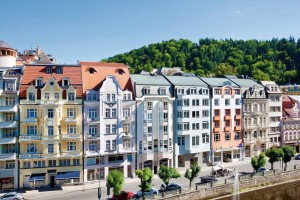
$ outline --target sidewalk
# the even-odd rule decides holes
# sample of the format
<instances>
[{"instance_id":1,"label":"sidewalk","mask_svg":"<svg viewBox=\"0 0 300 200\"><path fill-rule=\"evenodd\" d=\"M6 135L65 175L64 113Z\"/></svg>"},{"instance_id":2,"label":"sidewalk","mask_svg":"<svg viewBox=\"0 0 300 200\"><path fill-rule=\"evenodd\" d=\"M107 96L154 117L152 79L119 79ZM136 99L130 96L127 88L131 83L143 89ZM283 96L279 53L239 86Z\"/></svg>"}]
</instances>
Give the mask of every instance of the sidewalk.
<instances>
[{"instance_id":1,"label":"sidewalk","mask_svg":"<svg viewBox=\"0 0 300 200\"><path fill-rule=\"evenodd\" d=\"M24 197L27 199L41 199L44 197L48 197L58 195L62 195L66 193L70 193L76 191L82 191L96 189L99 187L99 181L95 181L90 183L86 183L82 185L62 186L61 190L45 191L32 190L24 192ZM224 166L227 167L237 166L241 165L250 164L250 160L244 160L246 161L242 161L230 163L223 163ZM127 184L137 184L141 181L140 180L137 176L133 178L125 178L124 183ZM202 173L203 172L211 171L212 167L210 166L204 166L200 168ZM106 183L105 179L100 181L101 188L106 189ZM179 168L178 170L181 175L184 175L186 169L181 169ZM158 180L159 178L157 174L155 174L154 177L155 180Z\"/></svg>"}]
</instances>

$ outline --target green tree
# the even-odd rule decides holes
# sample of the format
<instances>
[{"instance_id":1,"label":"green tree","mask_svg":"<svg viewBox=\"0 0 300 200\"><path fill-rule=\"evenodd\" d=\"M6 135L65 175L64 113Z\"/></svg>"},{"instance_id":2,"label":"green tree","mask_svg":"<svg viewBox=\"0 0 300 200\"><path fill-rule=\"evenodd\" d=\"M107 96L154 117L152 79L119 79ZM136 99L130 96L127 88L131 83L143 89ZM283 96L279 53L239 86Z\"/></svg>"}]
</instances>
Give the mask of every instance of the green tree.
<instances>
[{"instance_id":1,"label":"green tree","mask_svg":"<svg viewBox=\"0 0 300 200\"><path fill-rule=\"evenodd\" d=\"M141 184L138 186L141 188L143 199L144 197L144 193L145 191L149 191L152 188L153 174L151 169L147 167L148 168L146 168L142 170L136 170L136 174L141 181Z\"/></svg>"},{"instance_id":2,"label":"green tree","mask_svg":"<svg viewBox=\"0 0 300 200\"><path fill-rule=\"evenodd\" d=\"M268 161L269 161L271 165L271 169L273 170L273 164L276 162L280 161L281 159L284 155L283 151L282 150L282 149L273 148L269 148L268 150L267 148L266 155L269 159Z\"/></svg>"},{"instance_id":3,"label":"green tree","mask_svg":"<svg viewBox=\"0 0 300 200\"><path fill-rule=\"evenodd\" d=\"M162 179L166 186L170 185L169 184L170 179L175 178L179 178L180 176L180 175L176 168L168 167L164 165L161 165L158 173L159 178Z\"/></svg>"},{"instance_id":4,"label":"green tree","mask_svg":"<svg viewBox=\"0 0 300 200\"><path fill-rule=\"evenodd\" d=\"M266 157L264 153L260 153L259 156L253 156L251 159L251 164L254 170L257 172L258 169L265 166L266 162Z\"/></svg>"},{"instance_id":5,"label":"green tree","mask_svg":"<svg viewBox=\"0 0 300 200\"><path fill-rule=\"evenodd\" d=\"M115 170L113 170L108 174L107 179L106 185L111 188L113 188L113 194L115 195L119 195L122 189L124 181L124 177L122 172Z\"/></svg>"},{"instance_id":6,"label":"green tree","mask_svg":"<svg viewBox=\"0 0 300 200\"><path fill-rule=\"evenodd\" d=\"M192 181L197 177L200 172L201 168L197 163L195 163L189 168L191 169L187 169L185 173L184 177L188 179L190 182L189 186L191 187Z\"/></svg>"},{"instance_id":7,"label":"green tree","mask_svg":"<svg viewBox=\"0 0 300 200\"><path fill-rule=\"evenodd\" d=\"M285 145L281 147L282 150L284 154L283 159L284 164L285 162L285 167L287 167L287 163L291 161L291 159L295 156L296 152L294 148L295 147L287 146L289 145Z\"/></svg>"}]
</instances>

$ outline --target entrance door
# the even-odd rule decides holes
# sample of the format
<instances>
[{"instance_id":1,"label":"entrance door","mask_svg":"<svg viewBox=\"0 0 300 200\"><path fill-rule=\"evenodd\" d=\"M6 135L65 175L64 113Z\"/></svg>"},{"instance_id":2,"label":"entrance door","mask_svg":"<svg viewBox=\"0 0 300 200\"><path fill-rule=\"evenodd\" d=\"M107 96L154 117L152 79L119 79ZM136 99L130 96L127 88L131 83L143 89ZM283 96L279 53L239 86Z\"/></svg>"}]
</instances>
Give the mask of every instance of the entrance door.
<instances>
[{"instance_id":1,"label":"entrance door","mask_svg":"<svg viewBox=\"0 0 300 200\"><path fill-rule=\"evenodd\" d=\"M127 171L128 177L133 177L132 174L132 169L131 171L132 166L130 165L127 166Z\"/></svg>"},{"instance_id":2,"label":"entrance door","mask_svg":"<svg viewBox=\"0 0 300 200\"><path fill-rule=\"evenodd\" d=\"M55 187L55 176L50 176L50 187Z\"/></svg>"},{"instance_id":3,"label":"entrance door","mask_svg":"<svg viewBox=\"0 0 300 200\"><path fill-rule=\"evenodd\" d=\"M154 166L154 174L157 174L157 166Z\"/></svg>"},{"instance_id":4,"label":"entrance door","mask_svg":"<svg viewBox=\"0 0 300 200\"><path fill-rule=\"evenodd\" d=\"M30 188L30 185L29 180L30 176L25 176L24 179L23 188Z\"/></svg>"}]
</instances>

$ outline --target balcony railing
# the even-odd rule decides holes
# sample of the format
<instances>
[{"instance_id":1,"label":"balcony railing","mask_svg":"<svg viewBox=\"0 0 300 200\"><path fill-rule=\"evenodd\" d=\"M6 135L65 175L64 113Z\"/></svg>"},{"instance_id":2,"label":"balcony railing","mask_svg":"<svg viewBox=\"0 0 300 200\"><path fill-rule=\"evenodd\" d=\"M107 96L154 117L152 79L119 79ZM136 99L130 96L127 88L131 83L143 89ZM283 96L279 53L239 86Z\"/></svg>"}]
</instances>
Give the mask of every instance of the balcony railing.
<instances>
[{"instance_id":1,"label":"balcony railing","mask_svg":"<svg viewBox=\"0 0 300 200\"><path fill-rule=\"evenodd\" d=\"M60 157L77 157L82 156L82 152L78 151L72 151L68 152L64 152L60 153Z\"/></svg>"},{"instance_id":2,"label":"balcony railing","mask_svg":"<svg viewBox=\"0 0 300 200\"><path fill-rule=\"evenodd\" d=\"M96 140L100 139L100 134L92 134L86 133L85 135L85 139L88 140Z\"/></svg>"},{"instance_id":3,"label":"balcony railing","mask_svg":"<svg viewBox=\"0 0 300 200\"><path fill-rule=\"evenodd\" d=\"M16 153L0 153L0 160L13 160L17 158Z\"/></svg>"},{"instance_id":4,"label":"balcony railing","mask_svg":"<svg viewBox=\"0 0 300 200\"><path fill-rule=\"evenodd\" d=\"M16 143L16 137L2 137L4 138L0 138L0 144L11 144Z\"/></svg>"},{"instance_id":5,"label":"balcony railing","mask_svg":"<svg viewBox=\"0 0 300 200\"><path fill-rule=\"evenodd\" d=\"M43 136L42 139L45 140L59 140L60 139L60 135L46 135L48 136Z\"/></svg>"},{"instance_id":6,"label":"balcony railing","mask_svg":"<svg viewBox=\"0 0 300 200\"><path fill-rule=\"evenodd\" d=\"M36 117L32 117L30 118L26 118L21 121L24 122L32 122L30 123L34 122L38 122L38 118Z\"/></svg>"},{"instance_id":7,"label":"balcony railing","mask_svg":"<svg viewBox=\"0 0 300 200\"><path fill-rule=\"evenodd\" d=\"M85 155L88 156L99 156L100 154L100 150L87 150L86 152L85 150Z\"/></svg>"},{"instance_id":8,"label":"balcony railing","mask_svg":"<svg viewBox=\"0 0 300 200\"><path fill-rule=\"evenodd\" d=\"M59 138L64 139L81 139L82 138L81 134L63 134L59 136L61 137Z\"/></svg>"},{"instance_id":9,"label":"balcony railing","mask_svg":"<svg viewBox=\"0 0 300 200\"><path fill-rule=\"evenodd\" d=\"M17 121L1 121L0 124L0 128L8 128L17 127L17 123L18 125Z\"/></svg>"},{"instance_id":10,"label":"balcony railing","mask_svg":"<svg viewBox=\"0 0 300 200\"><path fill-rule=\"evenodd\" d=\"M77 121L76 117L65 117L65 122L77 122Z\"/></svg>"},{"instance_id":11,"label":"balcony railing","mask_svg":"<svg viewBox=\"0 0 300 200\"><path fill-rule=\"evenodd\" d=\"M17 106L16 105L12 106L13 105L0 104L0 112L17 112Z\"/></svg>"},{"instance_id":12,"label":"balcony railing","mask_svg":"<svg viewBox=\"0 0 300 200\"><path fill-rule=\"evenodd\" d=\"M123 121L131 121L131 117L127 116L126 117L124 116L120 119Z\"/></svg>"},{"instance_id":13,"label":"balcony railing","mask_svg":"<svg viewBox=\"0 0 300 200\"><path fill-rule=\"evenodd\" d=\"M26 140L41 140L42 138L42 136L38 135L20 135L19 137L19 141Z\"/></svg>"},{"instance_id":14,"label":"balcony railing","mask_svg":"<svg viewBox=\"0 0 300 200\"><path fill-rule=\"evenodd\" d=\"M94 117L96 118L89 118L88 117L87 122L91 123L95 123L100 122L100 118L98 117Z\"/></svg>"},{"instance_id":15,"label":"balcony railing","mask_svg":"<svg viewBox=\"0 0 300 200\"><path fill-rule=\"evenodd\" d=\"M42 158L42 154L20 154L19 157L19 159L27 159L38 158Z\"/></svg>"}]
</instances>

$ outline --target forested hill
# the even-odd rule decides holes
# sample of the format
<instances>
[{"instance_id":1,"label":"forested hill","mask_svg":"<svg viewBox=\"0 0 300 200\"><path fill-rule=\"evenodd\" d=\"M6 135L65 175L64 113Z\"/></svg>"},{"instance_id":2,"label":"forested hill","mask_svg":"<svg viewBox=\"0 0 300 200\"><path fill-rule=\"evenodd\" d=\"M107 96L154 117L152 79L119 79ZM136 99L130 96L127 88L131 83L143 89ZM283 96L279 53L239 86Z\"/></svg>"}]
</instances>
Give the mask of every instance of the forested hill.
<instances>
[{"instance_id":1,"label":"forested hill","mask_svg":"<svg viewBox=\"0 0 300 200\"><path fill-rule=\"evenodd\" d=\"M300 82L298 75L300 72L300 38L296 41L292 36L288 39L276 39L259 41L257 40L236 40L228 39L224 40L206 39L200 39L198 44L185 39L164 41L160 43L150 44L123 54L120 54L101 61L112 62L119 62L124 63L131 67L131 73L139 73L143 70L150 71L154 68L169 67L180 67L184 71L194 73L201 76L220 76L226 74L234 74L247 75L259 80L273 80L280 84Z\"/></svg>"}]
</instances>

